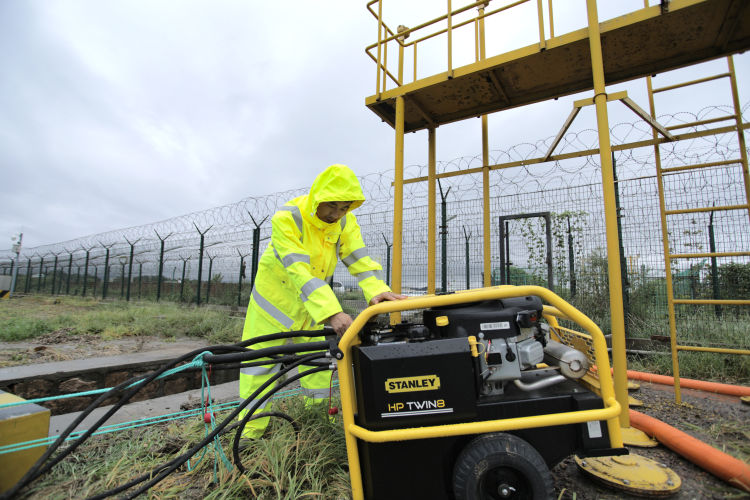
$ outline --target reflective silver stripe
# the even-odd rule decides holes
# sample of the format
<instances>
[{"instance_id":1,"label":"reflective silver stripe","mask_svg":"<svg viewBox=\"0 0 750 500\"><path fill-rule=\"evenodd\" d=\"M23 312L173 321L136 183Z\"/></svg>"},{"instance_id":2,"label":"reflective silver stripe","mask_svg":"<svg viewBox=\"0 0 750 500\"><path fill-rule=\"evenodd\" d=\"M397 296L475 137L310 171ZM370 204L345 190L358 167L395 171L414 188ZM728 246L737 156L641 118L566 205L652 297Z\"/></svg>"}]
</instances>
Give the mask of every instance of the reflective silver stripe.
<instances>
[{"instance_id":1,"label":"reflective silver stripe","mask_svg":"<svg viewBox=\"0 0 750 500\"><path fill-rule=\"evenodd\" d=\"M371 277L375 277L376 279L383 280L381 271L376 270L372 270L374 271L364 271L360 273L353 275L357 278L358 282L360 282L366 279Z\"/></svg>"},{"instance_id":2,"label":"reflective silver stripe","mask_svg":"<svg viewBox=\"0 0 750 500\"><path fill-rule=\"evenodd\" d=\"M304 396L308 398L319 399L324 399L328 398L330 392L328 388L318 389L313 389L301 387L301 392Z\"/></svg>"},{"instance_id":3,"label":"reflective silver stripe","mask_svg":"<svg viewBox=\"0 0 750 500\"><path fill-rule=\"evenodd\" d=\"M270 398L259 405L257 409L259 410L261 409L265 409L266 406L270 399ZM257 399L256 399L252 401L257 401Z\"/></svg>"},{"instance_id":4,"label":"reflective silver stripe","mask_svg":"<svg viewBox=\"0 0 750 500\"><path fill-rule=\"evenodd\" d=\"M258 306L264 311L284 326L289 329L293 326L294 320L285 314L270 302L258 293L257 289L253 288L251 296Z\"/></svg>"},{"instance_id":5,"label":"reflective silver stripe","mask_svg":"<svg viewBox=\"0 0 750 500\"><path fill-rule=\"evenodd\" d=\"M282 259L282 258L276 249L272 246L274 253L276 257L282 264L285 268L291 265L296 262L304 262L310 265L310 256L306 254L297 254L295 253L289 254Z\"/></svg>"},{"instance_id":6,"label":"reflective silver stripe","mask_svg":"<svg viewBox=\"0 0 750 500\"><path fill-rule=\"evenodd\" d=\"M295 204L290 206L283 206L278 209L281 211L288 211L291 213L294 220L300 232L300 241L302 241L304 232L303 229L303 223L301 213L299 209Z\"/></svg>"},{"instance_id":7,"label":"reflective silver stripe","mask_svg":"<svg viewBox=\"0 0 750 500\"><path fill-rule=\"evenodd\" d=\"M364 257L368 257L369 253L366 246L353 251L350 255L342 259L342 262L348 267L350 266L359 260Z\"/></svg>"},{"instance_id":8,"label":"reflective silver stripe","mask_svg":"<svg viewBox=\"0 0 750 500\"><path fill-rule=\"evenodd\" d=\"M324 286L329 286L326 282L321 279L317 278L312 278L302 286L301 291L301 298L303 302L307 301L310 294L316 290Z\"/></svg>"},{"instance_id":9,"label":"reflective silver stripe","mask_svg":"<svg viewBox=\"0 0 750 500\"><path fill-rule=\"evenodd\" d=\"M288 267L297 262L302 262L310 264L310 256L305 254L299 254L293 253L287 255L282 259L282 263L284 267Z\"/></svg>"},{"instance_id":10,"label":"reflective silver stripe","mask_svg":"<svg viewBox=\"0 0 750 500\"><path fill-rule=\"evenodd\" d=\"M279 365L261 366L257 366L242 368L240 369L240 373L244 375L255 376L270 376L280 371Z\"/></svg>"},{"instance_id":11,"label":"reflective silver stripe","mask_svg":"<svg viewBox=\"0 0 750 500\"><path fill-rule=\"evenodd\" d=\"M340 257L340 243L341 235L339 235L336 245L336 255ZM346 213L341 220L340 226L341 224L341 228L342 234L346 224Z\"/></svg>"}]
</instances>

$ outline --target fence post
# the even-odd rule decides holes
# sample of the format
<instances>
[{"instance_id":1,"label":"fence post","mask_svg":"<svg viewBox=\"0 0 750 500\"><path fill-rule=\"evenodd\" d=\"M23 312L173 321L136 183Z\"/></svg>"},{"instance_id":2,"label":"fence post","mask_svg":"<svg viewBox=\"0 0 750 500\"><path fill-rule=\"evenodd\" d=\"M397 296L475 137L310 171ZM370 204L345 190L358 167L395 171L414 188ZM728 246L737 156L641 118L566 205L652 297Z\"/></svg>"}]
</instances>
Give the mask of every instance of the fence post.
<instances>
[{"instance_id":1,"label":"fence post","mask_svg":"<svg viewBox=\"0 0 750 500\"><path fill-rule=\"evenodd\" d=\"M620 258L621 280L625 337L628 337L630 320L629 319L629 284L627 266L623 243L621 218L622 209L620 203L620 195L619 184L617 174L617 168L614 151L612 153L612 165L614 189L614 198L616 211L617 233Z\"/></svg>"},{"instance_id":2,"label":"fence post","mask_svg":"<svg viewBox=\"0 0 750 500\"><path fill-rule=\"evenodd\" d=\"M41 254L40 257L40 264L39 275L37 285L37 293L41 293L42 279L42 275L44 271L43 269L44 262L44 258Z\"/></svg>"},{"instance_id":3,"label":"fence post","mask_svg":"<svg viewBox=\"0 0 750 500\"><path fill-rule=\"evenodd\" d=\"M24 290L24 293L29 293L32 266L31 268L31 259L29 256L27 259L27 271Z\"/></svg>"},{"instance_id":4,"label":"fence post","mask_svg":"<svg viewBox=\"0 0 750 500\"><path fill-rule=\"evenodd\" d=\"M499 285L511 284L510 279L509 243L509 225L502 215L499 219L499 250L500 260L499 264L500 268Z\"/></svg>"},{"instance_id":5,"label":"fence post","mask_svg":"<svg viewBox=\"0 0 750 500\"><path fill-rule=\"evenodd\" d=\"M441 254L441 274L442 272L441 281L442 293L447 292L447 223L447 206L446 199L451 189L450 185L444 194L440 180L438 178L438 184L441 196Z\"/></svg>"},{"instance_id":6,"label":"fence post","mask_svg":"<svg viewBox=\"0 0 750 500\"><path fill-rule=\"evenodd\" d=\"M505 220L504 225L504 240L503 245L505 257L504 267L504 271L505 281L503 284L511 284L511 266L509 244L510 239L509 226L509 222Z\"/></svg>"},{"instance_id":7,"label":"fence post","mask_svg":"<svg viewBox=\"0 0 750 500\"><path fill-rule=\"evenodd\" d=\"M713 299L716 300L720 300L720 291L718 279L718 272L717 259L715 255L711 256L711 268ZM710 214L708 230L709 232L709 239L710 253L715 254L716 252L716 248L714 230L713 221L714 213L712 210ZM721 305L717 304L715 306L715 313L716 317L722 317L722 310Z\"/></svg>"},{"instance_id":8,"label":"fence post","mask_svg":"<svg viewBox=\"0 0 750 500\"><path fill-rule=\"evenodd\" d=\"M239 249L237 249L238 254L241 258L240 263L240 270L238 284L238 289L237 304L239 307L241 303L242 281L245 276L245 266L244 259L248 254L244 255L240 253Z\"/></svg>"},{"instance_id":9,"label":"fence post","mask_svg":"<svg viewBox=\"0 0 750 500\"><path fill-rule=\"evenodd\" d=\"M160 300L162 280L163 268L163 261L165 250L164 248L165 244L165 240L170 237L173 233L168 234L163 239L155 229L154 231L160 241L160 248L159 261L157 283L157 294L156 298L157 302Z\"/></svg>"},{"instance_id":10,"label":"fence post","mask_svg":"<svg viewBox=\"0 0 750 500\"><path fill-rule=\"evenodd\" d=\"M55 286L57 277L57 273L58 259L59 254L55 253L53 253L54 257L54 261L53 274L50 293L51 295L55 295Z\"/></svg>"},{"instance_id":11,"label":"fence post","mask_svg":"<svg viewBox=\"0 0 750 500\"><path fill-rule=\"evenodd\" d=\"M547 281L548 289L554 292L553 258L552 241L552 221L550 212L545 212L544 217L546 224L545 232L547 248L546 254L547 272Z\"/></svg>"},{"instance_id":12,"label":"fence post","mask_svg":"<svg viewBox=\"0 0 750 500\"><path fill-rule=\"evenodd\" d=\"M190 256L186 257L188 258L181 257L181 260L183 260L182 276L180 286L180 302L184 302L184 287L186 270L186 266L187 262L190 258Z\"/></svg>"},{"instance_id":13,"label":"fence post","mask_svg":"<svg viewBox=\"0 0 750 500\"><path fill-rule=\"evenodd\" d=\"M87 288L88 272L90 254L90 250L94 247L88 248L81 248L86 251L85 264L84 272L83 285L82 296L85 297ZM95 295L94 291L91 295ZM96 284L96 278L95 281Z\"/></svg>"},{"instance_id":14,"label":"fence post","mask_svg":"<svg viewBox=\"0 0 750 500\"><path fill-rule=\"evenodd\" d=\"M72 252L68 250L69 254L68 270L66 282L66 295L70 295L70 282L72 271L72 264L73 256Z\"/></svg>"},{"instance_id":15,"label":"fence post","mask_svg":"<svg viewBox=\"0 0 750 500\"><path fill-rule=\"evenodd\" d=\"M124 298L125 288L125 264L128 260L126 256L121 256L117 259L120 261L121 267L121 292L120 299Z\"/></svg>"},{"instance_id":16,"label":"fence post","mask_svg":"<svg viewBox=\"0 0 750 500\"><path fill-rule=\"evenodd\" d=\"M209 259L209 266L207 283L206 300L206 304L209 304L210 300L211 281L212 277L212 267L213 261L216 256L211 256L207 251L207 255Z\"/></svg>"},{"instance_id":17,"label":"fence post","mask_svg":"<svg viewBox=\"0 0 750 500\"><path fill-rule=\"evenodd\" d=\"M102 293L102 299L106 299L108 289L109 271L109 263L110 249L114 244L107 246L100 242L105 249L106 250L103 276Z\"/></svg>"},{"instance_id":18,"label":"fence post","mask_svg":"<svg viewBox=\"0 0 750 500\"><path fill-rule=\"evenodd\" d=\"M130 301L130 296L132 276L132 266L134 254L134 245L143 238L139 238L132 242L125 238L126 242L130 245L130 255L128 261L128 279L127 288L126 301Z\"/></svg>"},{"instance_id":19,"label":"fence post","mask_svg":"<svg viewBox=\"0 0 750 500\"><path fill-rule=\"evenodd\" d=\"M254 284L257 273L257 269L259 264L259 256L260 234L260 226L268 219L268 215L258 224L248 210L247 212L256 227L253 230L253 242L251 266L251 288L254 287Z\"/></svg>"},{"instance_id":20,"label":"fence post","mask_svg":"<svg viewBox=\"0 0 750 500\"><path fill-rule=\"evenodd\" d=\"M470 245L469 243L471 235L470 231L467 235L465 226L464 225L463 230L465 238L465 262L466 284L466 290L470 289Z\"/></svg>"},{"instance_id":21,"label":"fence post","mask_svg":"<svg viewBox=\"0 0 750 500\"><path fill-rule=\"evenodd\" d=\"M567 218L567 223L568 227L567 231L568 251L569 271L570 279L570 296L571 298L575 297L576 293L576 280L574 258L574 251L573 247L574 245L570 223L570 215Z\"/></svg>"},{"instance_id":22,"label":"fence post","mask_svg":"<svg viewBox=\"0 0 750 500\"><path fill-rule=\"evenodd\" d=\"M386 263L387 261L386 270L386 284L390 287L390 279L391 257L391 251L392 243L388 242L384 234L381 233L386 245L387 249L387 254Z\"/></svg>"},{"instance_id":23,"label":"fence post","mask_svg":"<svg viewBox=\"0 0 750 500\"><path fill-rule=\"evenodd\" d=\"M141 299L141 295L142 275L142 265L143 263L139 261L138 263L139 265L138 287L138 296L139 300Z\"/></svg>"},{"instance_id":24,"label":"fence post","mask_svg":"<svg viewBox=\"0 0 750 500\"><path fill-rule=\"evenodd\" d=\"M213 227L211 226L202 232L194 222L194 226L200 235L199 261L198 264L197 291L196 302L197 306L200 306L201 300L201 286L202 276L203 254L204 248L205 234Z\"/></svg>"}]
</instances>

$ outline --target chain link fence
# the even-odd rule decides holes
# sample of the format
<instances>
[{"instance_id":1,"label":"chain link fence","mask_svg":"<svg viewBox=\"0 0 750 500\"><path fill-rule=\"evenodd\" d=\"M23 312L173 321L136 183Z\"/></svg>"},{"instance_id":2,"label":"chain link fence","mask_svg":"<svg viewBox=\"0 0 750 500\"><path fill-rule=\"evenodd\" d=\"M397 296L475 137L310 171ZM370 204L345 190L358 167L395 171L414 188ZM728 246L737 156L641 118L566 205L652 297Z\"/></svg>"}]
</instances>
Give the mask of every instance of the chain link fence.
<instances>
[{"instance_id":1,"label":"chain link fence","mask_svg":"<svg viewBox=\"0 0 750 500\"><path fill-rule=\"evenodd\" d=\"M260 197L251 197L232 204L153 223L22 250L18 263L10 250L0 252L0 274L11 274L18 265L16 292L146 300L162 300L246 307L258 257L270 238L270 216L287 201L306 192L307 187ZM606 329L609 323L606 245L599 154L492 170L490 174L491 254L492 283L547 285L569 300ZM404 185L403 290L407 293L422 294L427 288L427 253L429 244L437 245L436 283L449 291L483 286L482 176L480 172L441 178L437 201L438 241L427 241L427 181L411 182ZM653 145L614 152L624 288L629 331L647 335L665 335L667 310L663 243ZM745 196L737 133L726 133L661 145L662 167L737 160L727 165L669 173L664 176L666 210L745 204ZM747 209L670 215L667 227L672 253L747 251L750 247L750 231ZM750 298L750 263L746 257L712 259L682 259L672 262L676 298ZM360 177L367 201L355 212L372 255L390 272L392 245L393 200L392 171ZM544 157L553 138L492 151L490 164L499 165ZM558 155L597 148L597 130L589 129L567 133L555 151ZM613 145L651 139L651 128L642 121L614 125L611 130ZM733 113L731 107L715 106L696 112L659 116L659 122L668 127ZM694 319L699 309L702 326L725 314L746 314L729 307L695 306L681 308L677 315ZM438 162L438 173L459 172L483 166L480 156ZM345 294L357 286L342 264L334 274L334 289ZM405 180L427 176L427 168L424 164L406 167ZM732 334L733 342L747 346L747 335L739 332ZM548 250L546 220L551 224ZM685 131L705 130L705 126L694 126ZM500 242L502 216L505 239ZM525 214L548 214L528 218Z\"/></svg>"}]
</instances>

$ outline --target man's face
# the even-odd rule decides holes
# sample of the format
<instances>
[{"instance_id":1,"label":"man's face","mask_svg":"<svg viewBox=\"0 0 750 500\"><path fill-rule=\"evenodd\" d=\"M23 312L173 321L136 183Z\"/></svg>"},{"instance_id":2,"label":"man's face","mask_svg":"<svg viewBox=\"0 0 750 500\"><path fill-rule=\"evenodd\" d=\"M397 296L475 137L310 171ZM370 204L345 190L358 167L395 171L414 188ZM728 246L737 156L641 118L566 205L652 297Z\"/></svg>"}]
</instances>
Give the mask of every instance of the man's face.
<instances>
[{"instance_id":1,"label":"man's face","mask_svg":"<svg viewBox=\"0 0 750 500\"><path fill-rule=\"evenodd\" d=\"M327 223L334 223L341 219L348 211L352 203L351 201L339 201L337 202L321 202L318 206L316 214L319 219Z\"/></svg>"}]
</instances>

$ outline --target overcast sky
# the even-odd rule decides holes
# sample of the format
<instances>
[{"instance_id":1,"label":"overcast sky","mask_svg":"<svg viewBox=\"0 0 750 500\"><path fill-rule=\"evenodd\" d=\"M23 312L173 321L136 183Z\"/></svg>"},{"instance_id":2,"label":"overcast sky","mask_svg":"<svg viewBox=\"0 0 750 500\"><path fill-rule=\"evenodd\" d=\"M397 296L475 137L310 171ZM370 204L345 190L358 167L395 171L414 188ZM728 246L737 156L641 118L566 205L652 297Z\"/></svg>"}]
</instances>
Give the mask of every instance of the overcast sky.
<instances>
[{"instance_id":1,"label":"overcast sky","mask_svg":"<svg viewBox=\"0 0 750 500\"><path fill-rule=\"evenodd\" d=\"M148 223L283 190L308 186L319 170L332 163L348 163L359 175L393 169L393 130L364 106L365 97L375 93L375 66L363 49L377 39L377 25L360 0L275 2L215 0L0 0L0 220L0 250L10 248L10 237L23 231L25 248ZM490 148L505 148L522 141L534 142L556 134L571 109L573 97L491 116ZM438 134L438 160L481 153L478 119L470 125L440 127ZM569 31L586 18L580 0L567 11L555 11L558 34ZM406 163L426 163L426 134L418 133L407 136ZM413 25L431 18L430 13L411 11L391 23ZM534 32L522 31L520 19L503 35L532 43ZM750 81L748 55L735 57L740 81ZM629 92L647 110L644 83ZM593 126L593 109L577 118L579 127ZM622 12L609 11L599 8L602 21ZM721 61L715 72L725 72L726 63ZM636 0L625 11L643 6ZM707 103L713 104L716 93L709 93ZM720 102L732 102L724 94Z\"/></svg>"}]
</instances>

